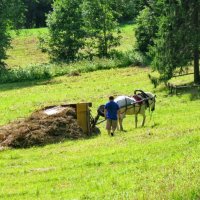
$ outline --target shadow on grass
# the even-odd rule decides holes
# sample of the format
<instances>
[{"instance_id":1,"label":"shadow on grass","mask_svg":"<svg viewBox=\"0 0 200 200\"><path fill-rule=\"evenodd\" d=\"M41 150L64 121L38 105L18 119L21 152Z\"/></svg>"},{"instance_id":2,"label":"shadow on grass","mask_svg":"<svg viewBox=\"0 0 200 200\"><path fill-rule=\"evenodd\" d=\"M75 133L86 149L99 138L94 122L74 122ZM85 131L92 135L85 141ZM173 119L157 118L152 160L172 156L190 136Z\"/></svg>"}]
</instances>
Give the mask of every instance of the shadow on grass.
<instances>
[{"instance_id":1,"label":"shadow on grass","mask_svg":"<svg viewBox=\"0 0 200 200\"><path fill-rule=\"evenodd\" d=\"M50 85L54 85L62 83L62 81L59 81L51 79L46 79L44 80L32 81L20 82L12 83L0 84L0 91L4 91L15 90L20 89L33 87L37 86Z\"/></svg>"},{"instance_id":2,"label":"shadow on grass","mask_svg":"<svg viewBox=\"0 0 200 200\"><path fill-rule=\"evenodd\" d=\"M190 96L190 101L192 101L199 100L200 98L200 86L198 87L195 86L194 88L192 85L192 83L190 83L186 85L185 84L183 88L177 88L176 91L175 91L169 95L181 97L182 95L189 94Z\"/></svg>"},{"instance_id":3,"label":"shadow on grass","mask_svg":"<svg viewBox=\"0 0 200 200\"><path fill-rule=\"evenodd\" d=\"M168 86L163 84L163 85L159 87L154 89L155 94L157 92L163 92L166 94L164 95L165 97L172 96L176 96L181 97L182 95L189 94L190 96L190 101L192 101L199 100L200 98L200 85L194 85L194 82L190 82L188 83L183 85L179 84L175 85L177 88L172 90L172 93L168 87L166 87Z\"/></svg>"},{"instance_id":4,"label":"shadow on grass","mask_svg":"<svg viewBox=\"0 0 200 200\"><path fill-rule=\"evenodd\" d=\"M199 88L195 87L196 88L186 88L179 91L178 91L177 95L180 96L184 95L185 94L189 94L190 96L190 101L193 101L200 100L200 86Z\"/></svg>"}]
</instances>

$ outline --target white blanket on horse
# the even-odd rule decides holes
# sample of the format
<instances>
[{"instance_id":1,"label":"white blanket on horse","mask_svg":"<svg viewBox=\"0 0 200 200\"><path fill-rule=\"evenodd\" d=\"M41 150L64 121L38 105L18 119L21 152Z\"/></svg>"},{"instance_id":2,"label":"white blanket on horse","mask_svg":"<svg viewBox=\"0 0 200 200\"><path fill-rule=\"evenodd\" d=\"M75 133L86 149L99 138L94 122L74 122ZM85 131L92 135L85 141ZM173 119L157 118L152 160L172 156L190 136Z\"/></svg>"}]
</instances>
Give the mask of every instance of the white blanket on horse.
<instances>
[{"instance_id":1,"label":"white blanket on horse","mask_svg":"<svg viewBox=\"0 0 200 200\"><path fill-rule=\"evenodd\" d=\"M119 96L113 100L118 104L120 108L128 106L132 104L136 103L136 100L133 98L126 96Z\"/></svg>"}]
</instances>

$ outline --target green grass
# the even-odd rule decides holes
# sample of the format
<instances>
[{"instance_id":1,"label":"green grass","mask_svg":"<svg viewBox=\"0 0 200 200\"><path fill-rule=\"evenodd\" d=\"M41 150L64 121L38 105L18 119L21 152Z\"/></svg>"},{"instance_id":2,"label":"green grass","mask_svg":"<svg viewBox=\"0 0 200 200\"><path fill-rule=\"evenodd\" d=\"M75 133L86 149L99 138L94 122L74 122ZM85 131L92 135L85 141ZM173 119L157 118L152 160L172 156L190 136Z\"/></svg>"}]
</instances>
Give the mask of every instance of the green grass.
<instances>
[{"instance_id":1,"label":"green grass","mask_svg":"<svg viewBox=\"0 0 200 200\"><path fill-rule=\"evenodd\" d=\"M126 24L121 27L121 36L122 34L121 44L117 49L121 51L125 51L132 50L136 41L134 27L135 29L135 25L133 24Z\"/></svg>"},{"instance_id":2,"label":"green grass","mask_svg":"<svg viewBox=\"0 0 200 200\"><path fill-rule=\"evenodd\" d=\"M11 31L11 35L13 39L25 38L30 37L38 37L42 34L47 34L48 32L47 28L34 28L32 29L21 29L17 31Z\"/></svg>"},{"instance_id":3,"label":"green grass","mask_svg":"<svg viewBox=\"0 0 200 200\"><path fill-rule=\"evenodd\" d=\"M40 64L48 63L49 61L49 57L47 53L43 53L38 47L39 46L39 42L38 37L42 35L47 34L48 31L47 28L42 28L38 29L23 29L17 32L11 32L12 38L13 38L12 42L12 46L13 48L8 50L8 54L9 58L6 60L6 64L10 67L14 67L18 66L22 67L26 67L27 65ZM121 51L127 51L132 49L135 42L134 31L134 25L123 25L121 28L121 32L122 37L121 44L117 49Z\"/></svg>"},{"instance_id":4,"label":"green grass","mask_svg":"<svg viewBox=\"0 0 200 200\"><path fill-rule=\"evenodd\" d=\"M24 29L17 32L11 32L11 35L13 39L12 42L12 48L7 51L9 57L6 61L6 64L10 67L17 67L15 66L25 67L28 65L35 64L39 64L48 63L49 61L49 57L46 53L42 53L40 49L39 48L39 42L38 37L42 34L46 34L48 29L44 28L39 28L41 29Z\"/></svg>"},{"instance_id":5,"label":"green grass","mask_svg":"<svg viewBox=\"0 0 200 200\"><path fill-rule=\"evenodd\" d=\"M147 76L150 70L146 68L140 68L115 69L86 73L78 77L58 77L48 81L19 83L0 85L0 95L1 99L0 110L0 124L5 124L20 117L25 117L35 110L43 106L65 102L74 102L89 101L93 102L93 115L99 105L106 102L109 95L133 94L134 90L140 88L146 91L152 91L157 95L156 110L151 121L147 110L146 127L135 129L133 116L128 116L125 120L124 126L127 132L117 132L114 138L108 137L104 128L105 124L100 124L101 135L87 140L69 141L58 144L48 145L44 147L36 147L29 149L7 150L0 152L0 199L107 199L196 199L200 198L200 158L199 154L200 148L200 137L199 132L200 128L199 91L186 92L178 96L169 96L167 92L162 85L154 90Z\"/></svg>"},{"instance_id":6,"label":"green grass","mask_svg":"<svg viewBox=\"0 0 200 200\"><path fill-rule=\"evenodd\" d=\"M168 82L174 85L181 85L190 84L194 82L194 75L192 74L190 75L182 76L178 77L174 77Z\"/></svg>"}]
</instances>

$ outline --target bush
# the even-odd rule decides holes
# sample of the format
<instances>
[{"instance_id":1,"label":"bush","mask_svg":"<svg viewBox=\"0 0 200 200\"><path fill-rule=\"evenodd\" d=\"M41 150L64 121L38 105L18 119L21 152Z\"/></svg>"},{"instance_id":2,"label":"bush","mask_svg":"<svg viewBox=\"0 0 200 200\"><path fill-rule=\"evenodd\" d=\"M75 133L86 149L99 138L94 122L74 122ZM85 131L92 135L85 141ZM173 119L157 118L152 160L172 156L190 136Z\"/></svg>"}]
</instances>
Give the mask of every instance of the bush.
<instances>
[{"instance_id":1,"label":"bush","mask_svg":"<svg viewBox=\"0 0 200 200\"><path fill-rule=\"evenodd\" d=\"M61 0L59 1L54 1L53 6L53 10L48 16L47 21L47 25L49 29L49 34L47 42L48 43L48 52L50 54L50 58L55 61L63 60L64 61L73 61L77 59L79 50L83 48L84 44L84 39L85 35L84 24L82 17L82 0ZM45 44L46 42L44 39L40 39L41 44ZM43 50L46 50L47 48L42 45Z\"/></svg>"},{"instance_id":2,"label":"bush","mask_svg":"<svg viewBox=\"0 0 200 200\"><path fill-rule=\"evenodd\" d=\"M48 79L52 77L52 75L49 70L48 67L40 66L29 66L31 67L23 68L17 68L13 69L1 70L0 75L0 83L6 83L17 82L28 81L35 80Z\"/></svg>"},{"instance_id":3,"label":"bush","mask_svg":"<svg viewBox=\"0 0 200 200\"><path fill-rule=\"evenodd\" d=\"M133 50L129 51L123 52L120 52L114 51L112 54L113 59L117 60L116 61L116 66L119 67L126 67L131 65L138 66L146 66L149 62L145 56L141 53L137 51Z\"/></svg>"},{"instance_id":4,"label":"bush","mask_svg":"<svg viewBox=\"0 0 200 200\"><path fill-rule=\"evenodd\" d=\"M95 71L99 70L103 70L115 68L121 68L131 66L145 66L147 63L147 61L143 55L135 51L131 51L123 52L113 51L110 58L108 59L104 59L96 58L91 61L85 60L80 61L66 64L61 62L59 63L43 65L32 65L25 68L21 68L5 69L0 71L0 83L6 83L17 82L37 80L42 80L49 79L53 77L60 76L67 74L82 73Z\"/></svg>"}]
</instances>

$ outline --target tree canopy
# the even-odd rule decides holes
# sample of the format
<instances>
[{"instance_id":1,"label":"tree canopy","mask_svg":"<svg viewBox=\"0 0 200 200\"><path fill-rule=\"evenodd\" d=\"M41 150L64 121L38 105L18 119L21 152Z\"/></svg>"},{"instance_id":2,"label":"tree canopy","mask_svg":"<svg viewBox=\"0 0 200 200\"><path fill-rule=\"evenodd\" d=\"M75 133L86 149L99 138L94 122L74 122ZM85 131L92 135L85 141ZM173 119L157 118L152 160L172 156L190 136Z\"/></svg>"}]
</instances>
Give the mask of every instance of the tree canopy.
<instances>
[{"instance_id":1,"label":"tree canopy","mask_svg":"<svg viewBox=\"0 0 200 200\"><path fill-rule=\"evenodd\" d=\"M164 80L168 80L172 77L174 72L177 68L182 69L186 66L193 61L194 65L194 83L200 83L199 70L199 57L200 39L199 35L200 25L199 15L200 7L200 1L198 0L186 1L188 0L181 0L171 1L161 0L159 1L149 2L144 10L140 14L137 21L142 23L138 25L136 32L137 41L139 50L150 55L152 60L152 67L160 72L161 75Z\"/></svg>"},{"instance_id":2,"label":"tree canopy","mask_svg":"<svg viewBox=\"0 0 200 200\"><path fill-rule=\"evenodd\" d=\"M78 55L77 54L79 50L83 47L84 43L83 44L83 39L85 35L84 26L84 22L82 16L82 11L81 7L82 3L82 0L58 0L54 2L53 7L54 11L49 14L47 24L48 24L49 32L49 42L48 40L49 51L50 55L53 60L61 60L72 61L76 59Z\"/></svg>"},{"instance_id":3,"label":"tree canopy","mask_svg":"<svg viewBox=\"0 0 200 200\"><path fill-rule=\"evenodd\" d=\"M113 47L119 45L120 36L117 34L119 33L118 28L117 16L120 14L115 11L113 11L110 2L107 0L95 0L91 1L89 0L85 0L84 2L83 9L83 13L85 24L85 26L87 34L94 45L96 42L96 46L95 45L94 48L96 47L97 49L99 57L107 57L109 53L108 51Z\"/></svg>"}]
</instances>

